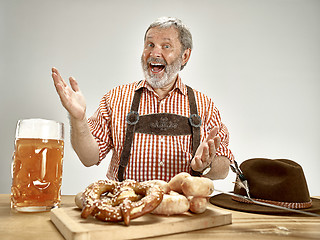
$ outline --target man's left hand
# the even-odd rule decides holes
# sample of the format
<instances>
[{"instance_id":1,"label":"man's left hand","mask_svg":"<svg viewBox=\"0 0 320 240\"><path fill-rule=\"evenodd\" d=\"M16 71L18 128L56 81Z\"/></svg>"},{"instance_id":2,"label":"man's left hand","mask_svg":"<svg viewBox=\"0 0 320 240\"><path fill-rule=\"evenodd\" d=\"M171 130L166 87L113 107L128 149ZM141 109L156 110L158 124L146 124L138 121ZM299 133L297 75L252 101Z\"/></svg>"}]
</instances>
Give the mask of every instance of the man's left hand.
<instances>
[{"instance_id":1,"label":"man's left hand","mask_svg":"<svg viewBox=\"0 0 320 240\"><path fill-rule=\"evenodd\" d=\"M214 159L216 155L216 150L219 148L221 140L219 136L217 136L218 131L218 127L214 127L210 132L208 136L199 146L196 152L194 157L191 162L191 168L195 171L199 171L199 172L203 170L211 164Z\"/></svg>"}]
</instances>

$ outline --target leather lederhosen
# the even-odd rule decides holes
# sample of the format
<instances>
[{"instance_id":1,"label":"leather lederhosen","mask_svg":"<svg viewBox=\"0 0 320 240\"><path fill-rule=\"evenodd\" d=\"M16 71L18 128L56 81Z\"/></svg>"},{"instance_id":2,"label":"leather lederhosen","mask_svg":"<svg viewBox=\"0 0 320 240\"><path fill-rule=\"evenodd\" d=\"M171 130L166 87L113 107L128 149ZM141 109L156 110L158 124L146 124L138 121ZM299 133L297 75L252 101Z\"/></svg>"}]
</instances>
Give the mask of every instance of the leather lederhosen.
<instances>
[{"instance_id":1,"label":"leather lederhosen","mask_svg":"<svg viewBox=\"0 0 320 240\"><path fill-rule=\"evenodd\" d=\"M193 89L187 86L190 110L190 118L176 114L166 113L161 113L144 115L140 116L138 112L141 94L142 94L143 88L136 90L133 99L130 112L126 116L127 126L123 150L120 158L120 162L118 172L118 181L124 181L124 173L129 160L133 138L135 132L140 133L159 135L192 135L192 155L193 157L200 143L200 133L201 119L198 113ZM201 172L196 172L191 169L191 175L200 176Z\"/></svg>"}]
</instances>

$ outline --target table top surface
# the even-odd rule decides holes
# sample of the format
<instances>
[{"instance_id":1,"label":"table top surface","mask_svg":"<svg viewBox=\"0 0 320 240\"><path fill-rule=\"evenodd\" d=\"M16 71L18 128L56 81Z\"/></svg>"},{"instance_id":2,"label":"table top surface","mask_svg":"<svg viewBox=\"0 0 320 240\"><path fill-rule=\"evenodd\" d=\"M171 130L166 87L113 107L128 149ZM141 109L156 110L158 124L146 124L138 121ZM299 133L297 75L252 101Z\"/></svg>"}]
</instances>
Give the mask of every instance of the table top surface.
<instances>
[{"instance_id":1,"label":"table top surface","mask_svg":"<svg viewBox=\"0 0 320 240\"><path fill-rule=\"evenodd\" d=\"M235 239L299 239L320 239L320 217L313 217L295 214L287 216L256 214L228 210L224 209L232 214L232 224L195 231L164 236L156 237L151 239ZM53 239L64 239L56 227L50 220L50 212L32 213L19 213L10 209L10 194L0 194L0 239L31 239L35 240L44 238L48 240ZM74 206L74 196L70 195L63 195L61 207L70 207Z\"/></svg>"}]
</instances>

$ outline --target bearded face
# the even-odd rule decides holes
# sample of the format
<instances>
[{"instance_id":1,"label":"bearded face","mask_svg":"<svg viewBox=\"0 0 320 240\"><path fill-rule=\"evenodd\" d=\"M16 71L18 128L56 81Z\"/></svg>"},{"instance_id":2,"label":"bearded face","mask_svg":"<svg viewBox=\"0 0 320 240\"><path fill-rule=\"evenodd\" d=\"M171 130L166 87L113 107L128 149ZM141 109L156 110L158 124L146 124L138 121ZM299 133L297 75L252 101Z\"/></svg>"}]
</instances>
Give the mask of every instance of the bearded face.
<instances>
[{"instance_id":1,"label":"bearded face","mask_svg":"<svg viewBox=\"0 0 320 240\"><path fill-rule=\"evenodd\" d=\"M186 63L189 55L188 55L185 50L182 54L182 47L179 36L178 31L174 27L164 28L159 28L155 27L148 30L145 39L144 46L144 50L141 58L141 62L146 81L154 88L157 89L172 85L176 79L182 65Z\"/></svg>"},{"instance_id":2,"label":"bearded face","mask_svg":"<svg viewBox=\"0 0 320 240\"><path fill-rule=\"evenodd\" d=\"M142 56L141 61L141 62L145 78L148 83L154 88L163 88L171 83L176 80L178 74L181 68L182 60L181 62L181 57L176 58L171 64L169 64L163 59L159 58L149 57L146 62L144 61Z\"/></svg>"}]
</instances>

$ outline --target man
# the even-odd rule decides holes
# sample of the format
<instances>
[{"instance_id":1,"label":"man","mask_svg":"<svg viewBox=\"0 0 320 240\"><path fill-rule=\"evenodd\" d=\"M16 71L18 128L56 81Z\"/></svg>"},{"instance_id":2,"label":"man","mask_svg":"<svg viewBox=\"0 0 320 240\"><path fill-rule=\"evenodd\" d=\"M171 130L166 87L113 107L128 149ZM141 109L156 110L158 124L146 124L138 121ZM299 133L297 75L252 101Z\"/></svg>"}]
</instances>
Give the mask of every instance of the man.
<instances>
[{"instance_id":1,"label":"man","mask_svg":"<svg viewBox=\"0 0 320 240\"><path fill-rule=\"evenodd\" d=\"M71 77L69 78L71 89L63 80L57 69L52 68L52 75L56 89L63 105L69 113L71 129L71 142L74 149L80 159L85 166L91 166L99 163L111 149L113 153L108 171L107 177L114 180L133 179L140 181L155 179L160 179L168 181L179 172L189 172L196 176L204 175L212 179L222 179L227 176L230 164L233 160L233 156L228 147L229 133L221 121L219 112L212 101L205 95L183 84L178 72L183 69L189 60L192 49L192 39L191 34L184 24L178 19L165 17L159 19L152 23L145 33L144 48L141 60L145 80L117 87L108 92L102 99L98 108L94 115L87 120L85 100L75 79Z\"/></svg>"}]
</instances>

